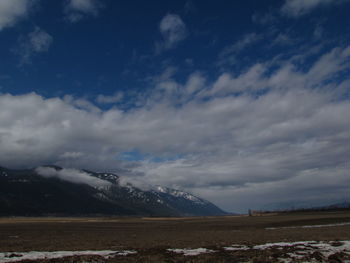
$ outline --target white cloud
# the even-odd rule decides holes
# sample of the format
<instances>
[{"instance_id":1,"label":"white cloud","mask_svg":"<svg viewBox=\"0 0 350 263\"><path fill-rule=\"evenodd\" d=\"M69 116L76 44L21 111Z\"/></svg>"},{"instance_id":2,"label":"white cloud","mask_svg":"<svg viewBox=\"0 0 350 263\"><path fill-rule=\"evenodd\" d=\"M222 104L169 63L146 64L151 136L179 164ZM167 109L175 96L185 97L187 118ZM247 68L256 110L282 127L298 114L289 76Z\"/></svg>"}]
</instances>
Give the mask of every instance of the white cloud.
<instances>
[{"instance_id":1,"label":"white cloud","mask_svg":"<svg viewBox=\"0 0 350 263\"><path fill-rule=\"evenodd\" d=\"M262 39L262 36L255 33L250 33L245 35L235 43L226 47L220 52L217 65L221 66L226 65L232 65L236 63L237 61L237 55L246 48L256 43Z\"/></svg>"},{"instance_id":2,"label":"white cloud","mask_svg":"<svg viewBox=\"0 0 350 263\"><path fill-rule=\"evenodd\" d=\"M98 103L105 104L109 104L116 103L120 102L123 98L123 93L119 92L118 92L111 96L101 95L103 94L101 94L97 96L96 100Z\"/></svg>"},{"instance_id":3,"label":"white cloud","mask_svg":"<svg viewBox=\"0 0 350 263\"><path fill-rule=\"evenodd\" d=\"M163 42L159 43L157 47L158 51L162 51L161 50L174 48L177 44L184 40L188 35L186 26L185 24L179 15L175 14L167 14L167 15L163 17L159 25L159 29L163 37Z\"/></svg>"},{"instance_id":4,"label":"white cloud","mask_svg":"<svg viewBox=\"0 0 350 263\"><path fill-rule=\"evenodd\" d=\"M350 47L345 48L334 48L329 52L324 54L310 67L306 73L299 71L297 66L294 65L292 61L284 62L282 68L281 66L270 75L266 74L266 70L272 65L271 61L262 64L260 63L253 65L244 72L235 77L228 73L223 73L213 85L212 89L205 92L204 95L226 95L239 92L252 92L265 89L283 89L304 88L308 89L320 87L326 87L325 82L331 80L335 75L340 74L350 66L349 57Z\"/></svg>"},{"instance_id":5,"label":"white cloud","mask_svg":"<svg viewBox=\"0 0 350 263\"><path fill-rule=\"evenodd\" d=\"M343 96L349 89L349 79L338 78L349 70L350 47L337 47L323 54L306 70L301 71L290 61L281 62L276 65L268 61L257 64L236 76L226 72L212 82L202 73L194 72L182 83L176 81L174 70L168 69L155 82L155 87L150 94L142 95L144 103L126 112L115 107L108 110L102 110L85 100L76 100L71 97L46 99L34 93L17 96L6 94L0 95L0 165L14 167L33 166L49 163L70 167L104 170L120 169L120 173L135 181L185 188L213 201L229 210L260 207L278 200L290 202L303 200L312 203L350 198L349 184L350 122L347 117L350 110L350 101ZM140 162L128 162L118 157L136 150L145 158ZM163 160L154 162L152 158ZM142 100L136 96L135 101Z\"/></svg>"},{"instance_id":6,"label":"white cloud","mask_svg":"<svg viewBox=\"0 0 350 263\"><path fill-rule=\"evenodd\" d=\"M0 3L0 31L6 27L10 27L14 25L20 20L28 15L29 9L33 1L29 0L1 0Z\"/></svg>"},{"instance_id":7,"label":"white cloud","mask_svg":"<svg viewBox=\"0 0 350 263\"><path fill-rule=\"evenodd\" d=\"M66 169L56 170L55 168L49 167L38 167L37 169L36 167L36 172L41 176L50 178L51 177L57 178L74 183L86 184L91 186L94 187L107 187L111 185L111 183L107 181L94 177L83 171L74 169Z\"/></svg>"},{"instance_id":8,"label":"white cloud","mask_svg":"<svg viewBox=\"0 0 350 263\"><path fill-rule=\"evenodd\" d=\"M82 157L83 155L84 157L84 154L80 152L65 152L59 156L61 157L59 158L66 159L77 159Z\"/></svg>"},{"instance_id":9,"label":"white cloud","mask_svg":"<svg viewBox=\"0 0 350 263\"><path fill-rule=\"evenodd\" d=\"M71 22L77 22L87 16L98 16L100 10L103 6L99 0L68 0L64 8L64 11L66 15L66 19Z\"/></svg>"},{"instance_id":10,"label":"white cloud","mask_svg":"<svg viewBox=\"0 0 350 263\"><path fill-rule=\"evenodd\" d=\"M294 40L288 35L284 33L279 33L273 41L272 45L289 45L294 44Z\"/></svg>"},{"instance_id":11,"label":"white cloud","mask_svg":"<svg viewBox=\"0 0 350 263\"><path fill-rule=\"evenodd\" d=\"M261 36L260 36L255 33L250 33L243 36L243 38L239 40L233 45L228 48L232 50L236 52L237 52L242 50L248 46L256 42L261 39Z\"/></svg>"},{"instance_id":12,"label":"white cloud","mask_svg":"<svg viewBox=\"0 0 350 263\"><path fill-rule=\"evenodd\" d=\"M298 17L306 14L310 12L318 7L323 6L334 4L339 4L347 1L349 0L285 0L285 2L281 9L282 13L289 16L294 17Z\"/></svg>"},{"instance_id":13,"label":"white cloud","mask_svg":"<svg viewBox=\"0 0 350 263\"><path fill-rule=\"evenodd\" d=\"M324 33L324 28L320 25L319 25L314 29L313 36L317 39L321 39Z\"/></svg>"},{"instance_id":14,"label":"white cloud","mask_svg":"<svg viewBox=\"0 0 350 263\"><path fill-rule=\"evenodd\" d=\"M53 37L45 31L38 27L35 28L35 29L26 36L21 36L19 39L19 46L16 51L16 52L20 57L20 64L26 64L31 63L32 57L37 54L47 52L53 42Z\"/></svg>"},{"instance_id":15,"label":"white cloud","mask_svg":"<svg viewBox=\"0 0 350 263\"><path fill-rule=\"evenodd\" d=\"M252 22L263 25L271 24L275 22L276 22L277 19L275 15L271 10L270 12L263 14L258 13L254 13L252 16Z\"/></svg>"},{"instance_id":16,"label":"white cloud","mask_svg":"<svg viewBox=\"0 0 350 263\"><path fill-rule=\"evenodd\" d=\"M34 31L29 34L29 39L30 45L33 51L38 53L43 52L47 52L53 40L52 36L48 34L48 33L37 27Z\"/></svg>"},{"instance_id":17,"label":"white cloud","mask_svg":"<svg viewBox=\"0 0 350 263\"><path fill-rule=\"evenodd\" d=\"M240 92L247 91L258 90L266 87L266 81L264 78L264 71L267 69L261 64L254 65L245 72L235 78L230 75L232 74L227 73L223 73L217 80L213 85L213 88L209 91L209 95L215 94L218 95L224 95L230 93Z\"/></svg>"},{"instance_id":18,"label":"white cloud","mask_svg":"<svg viewBox=\"0 0 350 263\"><path fill-rule=\"evenodd\" d=\"M206 80L204 76L201 73L197 72L196 72L189 76L189 77L185 85L186 93L188 94L192 94L197 92L206 87Z\"/></svg>"}]
</instances>

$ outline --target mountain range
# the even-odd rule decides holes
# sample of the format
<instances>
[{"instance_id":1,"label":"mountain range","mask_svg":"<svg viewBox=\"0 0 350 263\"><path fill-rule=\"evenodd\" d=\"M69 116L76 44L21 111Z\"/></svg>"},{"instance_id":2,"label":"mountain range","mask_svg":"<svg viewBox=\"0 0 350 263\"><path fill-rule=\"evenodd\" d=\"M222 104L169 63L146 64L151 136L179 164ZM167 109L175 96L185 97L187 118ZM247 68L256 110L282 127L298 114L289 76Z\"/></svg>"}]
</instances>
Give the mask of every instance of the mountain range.
<instances>
[{"instance_id":1,"label":"mountain range","mask_svg":"<svg viewBox=\"0 0 350 263\"><path fill-rule=\"evenodd\" d=\"M226 215L227 213L208 201L183 191L160 186L152 186L145 190L128 183L122 183L121 177L117 174L104 172L95 172L84 170L66 169L56 166L42 166L32 169L15 170L0 167L0 216L75 216L98 215L135 216L207 216Z\"/></svg>"}]
</instances>

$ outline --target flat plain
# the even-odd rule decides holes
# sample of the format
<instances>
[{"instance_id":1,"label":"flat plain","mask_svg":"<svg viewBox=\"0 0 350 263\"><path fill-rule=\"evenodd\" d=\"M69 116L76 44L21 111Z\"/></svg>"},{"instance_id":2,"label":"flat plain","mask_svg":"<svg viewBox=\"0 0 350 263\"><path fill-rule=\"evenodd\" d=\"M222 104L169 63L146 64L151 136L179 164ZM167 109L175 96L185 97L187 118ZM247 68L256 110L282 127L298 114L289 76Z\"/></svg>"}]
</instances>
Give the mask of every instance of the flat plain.
<instances>
[{"instance_id":1,"label":"flat plain","mask_svg":"<svg viewBox=\"0 0 350 263\"><path fill-rule=\"evenodd\" d=\"M277 213L251 217L245 216L205 217L179 218L125 218L112 217L80 218L57 218L53 217L41 218L0 218L0 252L7 253L5 258L1 262L33 262L21 260L21 253L32 251L103 251L107 250L116 251L133 251L134 253L108 257L96 256L74 256L63 258L38 260L34 262L304 262L350 262L350 249L344 245L350 238L350 211L330 212ZM292 255L300 244L296 243L301 241L318 242L329 245L332 251L325 253L322 249L311 251L314 246L306 244L302 252ZM264 250L255 246L269 243L280 243L276 245L268 245ZM338 248L344 248L340 252Z\"/></svg>"}]
</instances>

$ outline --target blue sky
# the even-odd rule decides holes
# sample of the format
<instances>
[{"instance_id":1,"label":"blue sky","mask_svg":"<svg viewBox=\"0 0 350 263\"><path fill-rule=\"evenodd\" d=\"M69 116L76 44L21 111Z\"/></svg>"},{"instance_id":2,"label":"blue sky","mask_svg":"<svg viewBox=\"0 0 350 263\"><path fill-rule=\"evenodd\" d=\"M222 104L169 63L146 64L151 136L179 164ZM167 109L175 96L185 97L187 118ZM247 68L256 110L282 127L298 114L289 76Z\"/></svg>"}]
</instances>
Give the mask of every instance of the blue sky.
<instances>
[{"instance_id":1,"label":"blue sky","mask_svg":"<svg viewBox=\"0 0 350 263\"><path fill-rule=\"evenodd\" d=\"M91 100L100 94L112 95L117 91L138 91L152 88L152 84L148 81L152 76L159 75L168 67L176 68L176 78L183 81L192 71L202 71L214 81L224 69L237 74L254 63L282 53L286 56L293 54L296 48L303 44L316 45L325 39L333 43L336 39L339 43L349 40L348 32L347 3L316 8L310 15L304 15L298 18L282 16L278 13L284 1L218 1L215 5L209 1L194 2L188 1L157 1L153 3L143 3L139 1L130 1L122 3L106 0L95 3L96 13L86 14L81 20L74 23L68 22L65 13L65 1L36 1L25 17L21 19L11 28L4 28L1 33L2 43L1 55L2 91L18 94L34 91L47 97L69 94L78 97L85 96ZM164 41L159 28L160 21L167 14L178 15L184 24L186 36L172 47L157 53L157 43ZM20 50L26 37L37 28L53 37L47 51L37 52L33 51L28 60L23 64ZM256 34L254 39L241 50L236 61L222 61L226 56L223 52L234 43L251 34ZM263 24L254 21L265 16L277 21L270 24ZM278 36L290 38L285 40L285 45L272 45L272 40L276 40ZM312 39L316 31L322 34L322 39Z\"/></svg>"},{"instance_id":2,"label":"blue sky","mask_svg":"<svg viewBox=\"0 0 350 263\"><path fill-rule=\"evenodd\" d=\"M10 167L29 167L50 163L72 168L84 168L116 171L138 184L149 183L182 188L209 199L228 210L242 211L248 208L278 207L293 204L313 205L349 200L349 173L350 163L346 158L350 153L349 121L347 115L350 109L349 94L350 45L349 22L350 1L342 0L190 1L123 1L101 0L1 0L0 5L0 165Z\"/></svg>"}]
</instances>

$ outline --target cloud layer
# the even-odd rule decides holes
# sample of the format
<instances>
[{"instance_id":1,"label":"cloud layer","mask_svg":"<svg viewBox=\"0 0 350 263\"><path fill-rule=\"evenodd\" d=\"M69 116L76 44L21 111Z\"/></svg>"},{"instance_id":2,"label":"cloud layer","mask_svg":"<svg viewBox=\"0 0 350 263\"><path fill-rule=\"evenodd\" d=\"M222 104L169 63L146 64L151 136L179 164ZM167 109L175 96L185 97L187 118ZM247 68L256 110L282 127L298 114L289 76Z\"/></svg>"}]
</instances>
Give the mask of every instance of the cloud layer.
<instances>
[{"instance_id":1,"label":"cloud layer","mask_svg":"<svg viewBox=\"0 0 350 263\"><path fill-rule=\"evenodd\" d=\"M15 51L19 56L21 66L23 64L30 64L33 56L40 53L44 53L48 51L50 47L53 42L53 37L45 31L38 27L34 27L36 28L26 36L21 36L19 39L19 44L16 50Z\"/></svg>"},{"instance_id":2,"label":"cloud layer","mask_svg":"<svg viewBox=\"0 0 350 263\"><path fill-rule=\"evenodd\" d=\"M159 25L159 28L161 35L162 33L163 41L164 42L158 43L158 50L170 49L175 47L175 46L186 38L188 34L187 29L185 24L179 15L175 14L167 14L167 15L163 17Z\"/></svg>"},{"instance_id":3,"label":"cloud layer","mask_svg":"<svg viewBox=\"0 0 350 263\"><path fill-rule=\"evenodd\" d=\"M90 100L66 95L59 97L44 97L36 93L29 93L20 95L0 94L0 165L12 168L34 167L44 164L54 164L71 168L58 171L48 167L37 168L41 175L97 186L105 186L101 182L74 168L115 171L126 178L121 180L134 182L139 186L151 184L182 188L209 199L228 210L239 211L249 208L276 207L279 202L287 204L321 204L349 199L350 137L350 122L347 117L350 110L350 47L325 40L325 26L320 22L310 30L313 40L300 39L291 28L280 31L273 25L281 15L298 18L320 7L342 3L348 0L285 0L282 5L262 16L257 14L253 17L253 22L272 26L260 33L247 32L233 43L224 43L219 53L214 50L219 44L212 43L212 58L216 59L213 67L208 67L211 74L197 70L188 49L185 56L192 61L192 65L182 71L177 58L165 59L165 55L172 53L176 47L189 36L189 30L179 14L167 13L157 26L162 40L156 43L156 52L149 56L164 67L159 75L148 74L144 79L151 87L143 87L140 93L118 87L116 91L108 89L112 95L100 94ZM54 38L42 28L36 26L33 31L20 36L16 52L20 59L20 64L30 64L34 56L49 51ZM28 15L29 8L36 0L0 0L0 30L12 26ZM68 0L63 2L65 20L75 22L89 16L97 17L102 7L101 0ZM193 30L193 39L202 34ZM261 51L265 51L270 56L261 55ZM148 71L148 65L139 65Z\"/></svg>"},{"instance_id":4,"label":"cloud layer","mask_svg":"<svg viewBox=\"0 0 350 263\"><path fill-rule=\"evenodd\" d=\"M301 199L311 203L349 198L349 187L350 122L347 117L350 110L348 95L350 81L345 77L350 65L350 47L337 47L319 55L308 69L299 70L296 64L301 55L285 60L274 59L256 64L237 75L225 72L212 82L200 72L193 72L184 83L176 81L171 73L155 79L155 87L148 93L134 97L140 107L126 111L113 107L107 110L100 109L88 101L67 96L63 98L44 98L34 93L17 96L6 94L0 95L0 162L2 166L18 167L39 165L49 163L71 167L108 170L116 170L133 180L184 188L210 199L227 209L235 211L249 207L256 208L279 201L295 202ZM127 152L136 158L123 159ZM103 97L99 97L101 102L114 102Z\"/></svg>"},{"instance_id":5,"label":"cloud layer","mask_svg":"<svg viewBox=\"0 0 350 263\"><path fill-rule=\"evenodd\" d=\"M333 4L340 4L340 3L348 1L349 0L296 0L286 0L284 5L282 6L281 11L286 15L293 17L298 17L306 14L320 6L325 6Z\"/></svg>"},{"instance_id":6,"label":"cloud layer","mask_svg":"<svg viewBox=\"0 0 350 263\"><path fill-rule=\"evenodd\" d=\"M1 0L0 3L0 31L7 27L13 26L15 24L21 19L25 17L28 14L30 5L34 2L31 0Z\"/></svg>"},{"instance_id":7,"label":"cloud layer","mask_svg":"<svg viewBox=\"0 0 350 263\"><path fill-rule=\"evenodd\" d=\"M87 16L97 16L102 6L101 2L98 0L67 0L64 9L64 11L66 15L66 19L72 23L80 21L82 19Z\"/></svg>"},{"instance_id":8,"label":"cloud layer","mask_svg":"<svg viewBox=\"0 0 350 263\"><path fill-rule=\"evenodd\" d=\"M107 187L111 185L111 183L107 181L91 176L87 173L80 170L72 169L67 169L57 170L51 167L38 167L37 169L36 167L36 172L40 175L44 177L53 178L51 177L56 178L74 183L82 184L86 184L91 186L94 187Z\"/></svg>"}]
</instances>

